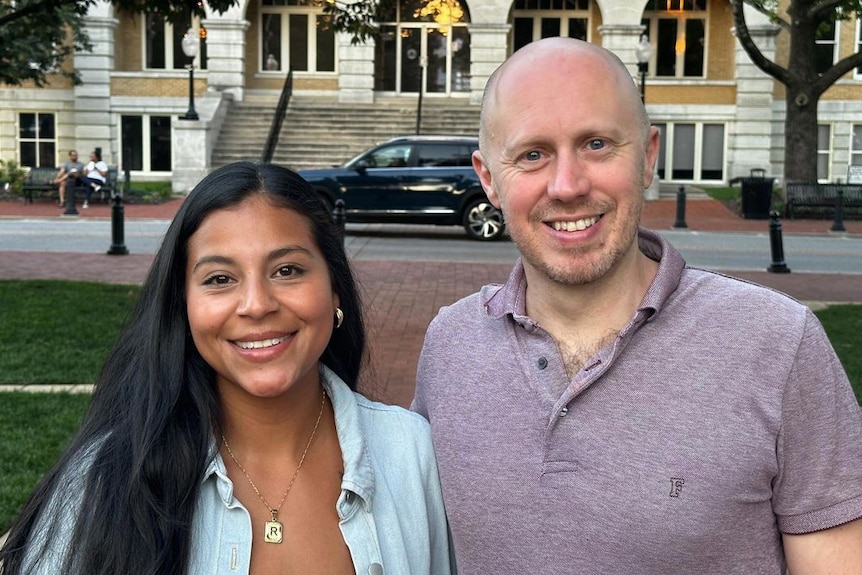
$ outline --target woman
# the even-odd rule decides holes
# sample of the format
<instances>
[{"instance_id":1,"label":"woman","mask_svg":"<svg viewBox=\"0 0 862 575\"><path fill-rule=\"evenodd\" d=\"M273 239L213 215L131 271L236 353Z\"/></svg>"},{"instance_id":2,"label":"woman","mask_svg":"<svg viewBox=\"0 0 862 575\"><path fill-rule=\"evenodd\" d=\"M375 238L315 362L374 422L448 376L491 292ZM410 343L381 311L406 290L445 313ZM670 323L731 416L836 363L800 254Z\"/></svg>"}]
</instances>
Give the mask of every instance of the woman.
<instances>
[{"instance_id":1,"label":"woman","mask_svg":"<svg viewBox=\"0 0 862 575\"><path fill-rule=\"evenodd\" d=\"M212 172L191 192L169 228L130 319L101 372L90 409L75 440L27 502L2 551L3 573L160 574L277 573L336 573L445 574L450 572L448 537L436 467L426 420L401 408L374 403L354 392L364 356L365 334L357 290L346 254L328 211L307 183L288 169L240 161Z\"/></svg>"}]
</instances>

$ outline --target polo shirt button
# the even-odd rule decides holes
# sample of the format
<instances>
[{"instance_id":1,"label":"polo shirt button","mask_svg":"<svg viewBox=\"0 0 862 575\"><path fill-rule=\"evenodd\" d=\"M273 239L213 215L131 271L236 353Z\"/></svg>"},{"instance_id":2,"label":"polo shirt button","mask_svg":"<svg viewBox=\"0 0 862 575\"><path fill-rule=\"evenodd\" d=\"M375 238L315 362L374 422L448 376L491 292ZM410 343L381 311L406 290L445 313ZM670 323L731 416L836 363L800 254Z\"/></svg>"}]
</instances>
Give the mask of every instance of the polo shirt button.
<instances>
[{"instance_id":1,"label":"polo shirt button","mask_svg":"<svg viewBox=\"0 0 862 575\"><path fill-rule=\"evenodd\" d=\"M568 408L567 407L563 407L560 412L560 417L564 417L566 416L568 412Z\"/></svg>"},{"instance_id":2,"label":"polo shirt button","mask_svg":"<svg viewBox=\"0 0 862 575\"><path fill-rule=\"evenodd\" d=\"M383 566L378 563L372 563L368 569L368 575L383 575L384 573Z\"/></svg>"},{"instance_id":3,"label":"polo shirt button","mask_svg":"<svg viewBox=\"0 0 862 575\"><path fill-rule=\"evenodd\" d=\"M548 363L547 359L544 357L540 357L537 362L538 367L540 370L544 370L547 367Z\"/></svg>"}]
</instances>

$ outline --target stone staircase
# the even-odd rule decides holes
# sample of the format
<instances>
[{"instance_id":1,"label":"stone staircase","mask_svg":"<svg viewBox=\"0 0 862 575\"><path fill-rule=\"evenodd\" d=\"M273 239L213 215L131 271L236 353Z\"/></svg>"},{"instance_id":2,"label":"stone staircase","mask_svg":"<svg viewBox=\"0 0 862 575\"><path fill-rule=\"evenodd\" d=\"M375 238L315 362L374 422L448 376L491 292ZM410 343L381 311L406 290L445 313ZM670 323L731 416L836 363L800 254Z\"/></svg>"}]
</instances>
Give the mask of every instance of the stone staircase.
<instances>
[{"instance_id":1,"label":"stone staircase","mask_svg":"<svg viewBox=\"0 0 862 575\"><path fill-rule=\"evenodd\" d=\"M297 169L329 167L343 163L374 144L395 136L416 134L417 98L396 98L378 99L374 104L343 104L330 97L294 97L290 100L273 159L274 163ZM242 102L235 102L229 110L214 150L212 160L213 167L244 159L259 160L265 146L279 96L251 95ZM464 100L426 98L422 102L421 134L478 134L479 107Z\"/></svg>"}]
</instances>

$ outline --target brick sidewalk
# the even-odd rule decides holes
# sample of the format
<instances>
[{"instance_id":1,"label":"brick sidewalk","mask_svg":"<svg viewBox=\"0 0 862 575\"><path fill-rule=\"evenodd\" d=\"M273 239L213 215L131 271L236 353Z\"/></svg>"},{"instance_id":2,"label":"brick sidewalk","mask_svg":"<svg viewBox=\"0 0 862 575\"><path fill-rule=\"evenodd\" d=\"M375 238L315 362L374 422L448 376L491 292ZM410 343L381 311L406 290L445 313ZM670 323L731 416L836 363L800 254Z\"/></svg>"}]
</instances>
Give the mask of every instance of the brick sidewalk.
<instances>
[{"instance_id":1,"label":"brick sidewalk","mask_svg":"<svg viewBox=\"0 0 862 575\"><path fill-rule=\"evenodd\" d=\"M366 389L376 398L405 406L411 401L418 355L426 327L439 308L475 291L486 283L506 281L511 265L479 265L470 263L385 261L356 261L355 265L368 315L370 359L367 381L374 382ZM44 253L0 251L0 279L33 278L102 281L125 284L142 282L154 256L147 254L112 256L96 254ZM862 274L771 274L764 271L731 273L737 276L781 290L803 301L862 302ZM721 203L710 200L693 200L688 202L686 220L690 230L768 233L768 221L743 220L725 208ZM647 204L643 224L657 230L670 229L675 219L675 201L661 200ZM61 210L51 205L0 202L0 216L17 217L55 217ZM182 201L174 200L157 206L132 205L126 207L126 218L171 218ZM825 234L831 225L829 221L797 220L783 223L785 233ZM79 217L109 217L109 206L94 204ZM862 221L846 222L851 234L862 234Z\"/></svg>"},{"instance_id":2,"label":"brick sidewalk","mask_svg":"<svg viewBox=\"0 0 862 575\"><path fill-rule=\"evenodd\" d=\"M769 220L750 220L739 217L720 202L709 199L690 199L686 202L685 221L690 231L747 232L768 233ZM111 208L107 203L93 202L87 211L78 206L79 216L63 216L65 210L48 201L37 201L28 205L20 201L0 201L0 217L16 217L111 218ZM643 226L658 230L671 229L676 219L676 203L674 199L665 198L646 203L643 218ZM124 217L130 219L171 219L181 204L182 199L173 199L159 204L129 204L124 206ZM781 221L784 234L831 234L832 220L817 220L798 219ZM844 226L848 235L862 235L862 220L844 220Z\"/></svg>"}]
</instances>

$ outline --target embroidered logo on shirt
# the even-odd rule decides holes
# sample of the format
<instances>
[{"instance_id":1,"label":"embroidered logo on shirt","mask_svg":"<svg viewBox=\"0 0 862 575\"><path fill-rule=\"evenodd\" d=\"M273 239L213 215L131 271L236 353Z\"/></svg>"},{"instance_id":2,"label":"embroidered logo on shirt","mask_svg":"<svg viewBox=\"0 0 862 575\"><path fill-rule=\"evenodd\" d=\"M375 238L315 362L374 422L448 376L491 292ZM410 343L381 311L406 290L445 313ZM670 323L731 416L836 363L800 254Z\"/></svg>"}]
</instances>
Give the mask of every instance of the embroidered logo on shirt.
<instances>
[{"instance_id":1,"label":"embroidered logo on shirt","mask_svg":"<svg viewBox=\"0 0 862 575\"><path fill-rule=\"evenodd\" d=\"M669 495L671 497L679 497L681 493L684 483L684 478L670 478L671 485L671 489Z\"/></svg>"}]
</instances>

